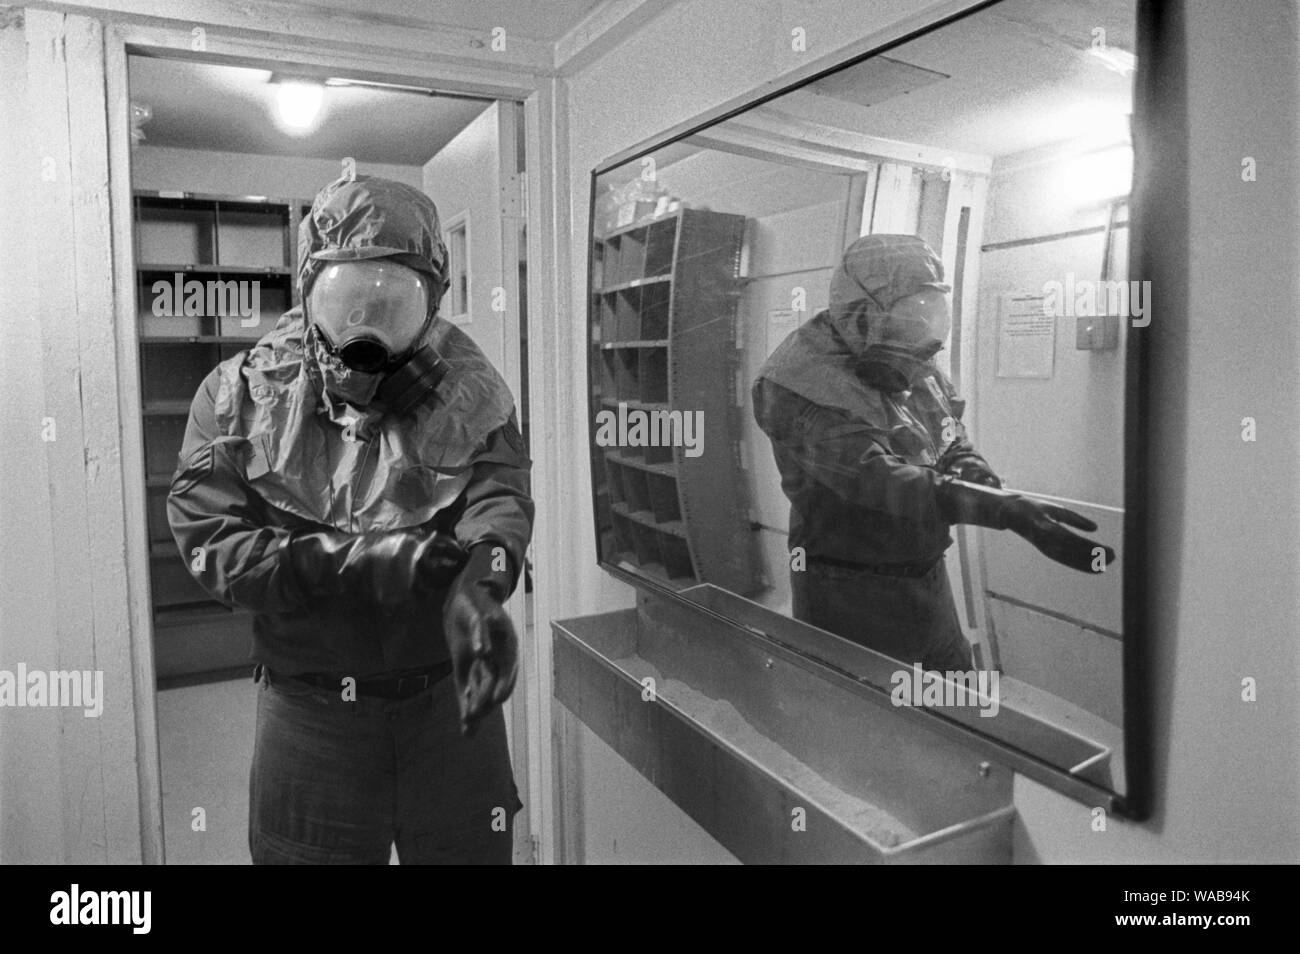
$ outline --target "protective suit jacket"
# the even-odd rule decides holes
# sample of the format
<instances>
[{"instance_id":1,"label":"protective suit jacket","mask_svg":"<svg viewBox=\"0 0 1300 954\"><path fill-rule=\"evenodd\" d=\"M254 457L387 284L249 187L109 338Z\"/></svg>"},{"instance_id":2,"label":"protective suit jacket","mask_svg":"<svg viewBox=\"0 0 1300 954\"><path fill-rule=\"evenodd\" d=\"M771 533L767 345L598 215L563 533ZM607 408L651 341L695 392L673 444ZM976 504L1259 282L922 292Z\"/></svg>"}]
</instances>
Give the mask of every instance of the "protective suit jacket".
<instances>
[{"instance_id":1,"label":"protective suit jacket","mask_svg":"<svg viewBox=\"0 0 1300 954\"><path fill-rule=\"evenodd\" d=\"M467 550L501 546L507 561L499 591L507 596L523 566L535 511L528 491L529 460L516 424L510 389L471 339L454 325L436 317L424 335L451 369L434 395L403 417L383 412L382 407L357 408L336 398L325 386L331 369L296 307L254 346L221 363L209 374L193 400L181 454L168 497L168 514L175 539L194 576L217 600L254 611L253 659L280 673L344 673L358 677L420 669L449 658L441 627L445 588L383 605L349 595L305 601L286 582L277 554L293 530L330 528L349 533L420 528L450 533ZM352 189L348 209L333 208L319 198L302 230L299 281L320 264L308 254L325 246L363 259L369 246L420 267L437 235L437 219L407 212L384 220L367 206L366 189Z\"/></svg>"},{"instance_id":2,"label":"protective suit jacket","mask_svg":"<svg viewBox=\"0 0 1300 954\"><path fill-rule=\"evenodd\" d=\"M953 540L934 493L940 473L960 473L971 466L989 468L970 443L961 419L966 403L957 397L947 377L936 367L909 391L891 395L864 384L852 370L856 352L826 311L822 311L785 340L767 361L753 387L753 405L757 422L771 440L784 491L791 502L790 547L803 547L808 559L869 566L921 565L938 560Z\"/></svg>"}]
</instances>

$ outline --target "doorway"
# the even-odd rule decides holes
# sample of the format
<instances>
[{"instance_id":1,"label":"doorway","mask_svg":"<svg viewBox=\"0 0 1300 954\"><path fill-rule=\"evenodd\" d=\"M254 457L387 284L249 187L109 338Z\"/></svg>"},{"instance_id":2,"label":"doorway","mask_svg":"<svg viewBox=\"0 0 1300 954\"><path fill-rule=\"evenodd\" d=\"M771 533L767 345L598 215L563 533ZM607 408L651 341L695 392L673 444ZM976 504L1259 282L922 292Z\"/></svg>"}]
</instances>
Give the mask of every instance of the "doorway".
<instances>
[{"instance_id":1,"label":"doorway","mask_svg":"<svg viewBox=\"0 0 1300 954\"><path fill-rule=\"evenodd\" d=\"M150 585L166 858L179 863L247 863L247 776L252 750L255 688L250 676L251 616L214 603L193 581L167 527L165 501L193 394L212 367L256 342L296 300L297 229L316 191L348 170L400 180L429 194L438 207L446 244L453 251L452 286L439 311L473 339L510 384L527 440L526 309L522 105L514 101L462 95L338 74L286 72L281 65L241 65L132 54L127 63L132 126L131 171L134 261ZM256 289L237 314L189 313L158 297L194 279L250 284ZM522 791L529 777L522 703L506 710L515 775ZM531 605L526 573L507 608L527 646ZM527 812L516 816L516 862L531 854Z\"/></svg>"}]
</instances>

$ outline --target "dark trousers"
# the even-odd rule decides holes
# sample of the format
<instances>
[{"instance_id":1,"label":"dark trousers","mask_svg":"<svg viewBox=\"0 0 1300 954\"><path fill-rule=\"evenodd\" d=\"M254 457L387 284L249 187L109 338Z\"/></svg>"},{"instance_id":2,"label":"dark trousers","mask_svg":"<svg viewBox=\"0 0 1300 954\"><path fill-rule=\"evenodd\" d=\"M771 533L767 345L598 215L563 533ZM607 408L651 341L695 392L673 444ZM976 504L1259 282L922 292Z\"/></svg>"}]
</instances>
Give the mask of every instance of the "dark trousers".
<instances>
[{"instance_id":1,"label":"dark trousers","mask_svg":"<svg viewBox=\"0 0 1300 954\"><path fill-rule=\"evenodd\" d=\"M970 645L962 633L944 561L939 559L931 570L921 577L888 576L866 570L809 562L805 570L791 572L794 617L911 665L919 661L925 670L970 671L974 668Z\"/></svg>"},{"instance_id":2,"label":"dark trousers","mask_svg":"<svg viewBox=\"0 0 1300 954\"><path fill-rule=\"evenodd\" d=\"M254 864L387 864L395 842L400 863L511 863L513 816L521 807L512 775L501 709L481 721L473 738L462 738L453 680L449 675L417 695L397 701L363 697L344 702L342 693L271 675L263 666L260 671L255 747L250 778L250 849Z\"/></svg>"}]
</instances>

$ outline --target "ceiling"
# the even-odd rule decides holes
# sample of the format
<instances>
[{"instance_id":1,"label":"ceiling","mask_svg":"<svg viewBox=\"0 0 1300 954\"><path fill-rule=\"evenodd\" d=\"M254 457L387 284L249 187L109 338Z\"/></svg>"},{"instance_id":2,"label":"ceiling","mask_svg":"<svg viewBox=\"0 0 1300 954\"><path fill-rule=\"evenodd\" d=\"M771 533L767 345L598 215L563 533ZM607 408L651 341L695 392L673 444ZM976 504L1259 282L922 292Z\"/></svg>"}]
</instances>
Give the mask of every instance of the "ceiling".
<instances>
[{"instance_id":1,"label":"ceiling","mask_svg":"<svg viewBox=\"0 0 1300 954\"><path fill-rule=\"evenodd\" d=\"M146 145L257 154L336 159L347 154L362 162L419 165L427 161L481 113L488 101L349 87L328 87L325 94L325 114L317 130L308 135L292 135L280 130L272 120L275 94L269 71L133 56L130 61L130 94L132 102L148 105L154 114L144 127ZM472 29L505 28L507 35L553 44L580 23L601 0L382 0L367 0L363 17L387 25ZM298 6L359 15L357 0L298 0Z\"/></svg>"},{"instance_id":2,"label":"ceiling","mask_svg":"<svg viewBox=\"0 0 1300 954\"><path fill-rule=\"evenodd\" d=\"M474 100L359 87L325 87L322 117L314 133L296 136L280 129L274 120L276 87L268 70L210 65L163 58L131 57L129 77L131 102L147 104L154 114L144 126L145 145L256 154L337 159L348 154L360 162L422 165L448 143L490 104L488 100Z\"/></svg>"},{"instance_id":3,"label":"ceiling","mask_svg":"<svg viewBox=\"0 0 1300 954\"><path fill-rule=\"evenodd\" d=\"M759 107L767 115L824 122L872 136L967 153L1004 156L1095 131L1122 134L1131 103L1132 77L1113 72L1087 51L1099 26L1109 47L1134 51L1134 0L1007 0ZM370 163L423 164L479 114L488 102L350 87L327 87L325 119L314 133L300 137L280 131L272 120L275 87L268 71L136 57L131 58L131 99L151 106L154 118L145 126L146 144L234 152L326 158L348 155ZM379 0L368 6L367 16L474 27L497 21L515 33L551 42L569 30L597 4L591 0L453 0L431 4L423 0ZM310 0L315 6L350 9L353 0Z\"/></svg>"},{"instance_id":4,"label":"ceiling","mask_svg":"<svg viewBox=\"0 0 1300 954\"><path fill-rule=\"evenodd\" d=\"M889 63L883 66L873 58L817 82L785 100L773 100L765 109L794 117L807 116L817 104L811 97L832 97L843 128L877 137L961 152L998 157L1078 137L1091 131L1110 138L1125 135L1132 98L1132 78L1112 70L1088 52L1097 28L1104 30L1105 46L1134 53L1135 0L1008 0L888 51Z\"/></svg>"},{"instance_id":5,"label":"ceiling","mask_svg":"<svg viewBox=\"0 0 1300 954\"><path fill-rule=\"evenodd\" d=\"M774 145L779 140L792 143L817 127L971 156L1002 157L1090 137L1101 147L1128 138L1133 79L1108 67L1088 51L1100 27L1107 47L1134 53L1136 0L1006 0L996 5L779 96L717 126L720 132L728 128L770 138ZM702 148L689 138L655 152L661 168L692 155ZM608 173L612 182L636 175L636 164ZM706 148L727 148L714 137Z\"/></svg>"}]
</instances>

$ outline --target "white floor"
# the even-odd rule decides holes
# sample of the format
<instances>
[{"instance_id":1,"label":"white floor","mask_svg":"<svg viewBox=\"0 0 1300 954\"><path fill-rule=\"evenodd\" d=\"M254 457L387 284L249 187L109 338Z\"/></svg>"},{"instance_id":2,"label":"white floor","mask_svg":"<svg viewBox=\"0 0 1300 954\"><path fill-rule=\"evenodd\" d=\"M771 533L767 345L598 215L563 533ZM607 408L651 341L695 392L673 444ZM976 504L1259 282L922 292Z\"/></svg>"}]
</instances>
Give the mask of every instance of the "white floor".
<instances>
[{"instance_id":1,"label":"white floor","mask_svg":"<svg viewBox=\"0 0 1300 954\"><path fill-rule=\"evenodd\" d=\"M163 798L165 859L168 864L250 864L247 836L248 810L248 782L254 735L257 689L250 675L237 680L164 690L157 694ZM206 830L193 830L198 825L195 809L202 808Z\"/></svg>"}]
</instances>

